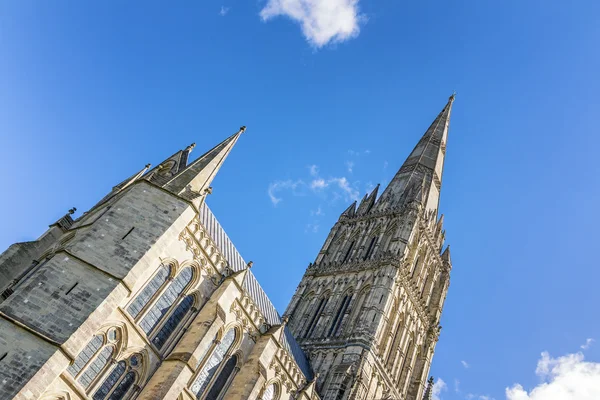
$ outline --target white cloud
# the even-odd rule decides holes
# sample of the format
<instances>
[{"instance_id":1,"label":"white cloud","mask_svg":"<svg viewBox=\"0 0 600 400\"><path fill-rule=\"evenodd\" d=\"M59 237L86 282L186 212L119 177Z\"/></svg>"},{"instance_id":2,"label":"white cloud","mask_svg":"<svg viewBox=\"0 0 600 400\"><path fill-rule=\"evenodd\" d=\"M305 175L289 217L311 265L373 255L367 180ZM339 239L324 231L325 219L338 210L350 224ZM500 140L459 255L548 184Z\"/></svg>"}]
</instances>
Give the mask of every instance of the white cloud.
<instances>
[{"instance_id":1,"label":"white cloud","mask_svg":"<svg viewBox=\"0 0 600 400\"><path fill-rule=\"evenodd\" d=\"M587 338L585 343L579 347L582 348L580 349L586 350L590 348L592 344L595 340L592 338Z\"/></svg>"},{"instance_id":2,"label":"white cloud","mask_svg":"<svg viewBox=\"0 0 600 400\"><path fill-rule=\"evenodd\" d=\"M466 361L462 360L461 359L461 363L465 369L471 368L470 367L470 366Z\"/></svg>"},{"instance_id":3,"label":"white cloud","mask_svg":"<svg viewBox=\"0 0 600 400\"><path fill-rule=\"evenodd\" d=\"M346 165L348 172L351 173L353 172L354 162L350 161L346 161L345 165Z\"/></svg>"},{"instance_id":4,"label":"white cloud","mask_svg":"<svg viewBox=\"0 0 600 400\"><path fill-rule=\"evenodd\" d=\"M309 167L308 165L310 175L313 176L318 176L319 170L318 166L316 165L310 165Z\"/></svg>"},{"instance_id":5,"label":"white cloud","mask_svg":"<svg viewBox=\"0 0 600 400\"><path fill-rule=\"evenodd\" d=\"M505 390L507 400L595 400L600 399L600 363L585 361L583 353L568 354L557 358L552 358L548 352L543 352L536 368L536 373L543 382L528 392L518 383Z\"/></svg>"},{"instance_id":6,"label":"white cloud","mask_svg":"<svg viewBox=\"0 0 600 400\"><path fill-rule=\"evenodd\" d=\"M435 382L432 389L432 400L440 400L441 391L442 392L447 390L447 386L445 382L440 378L438 378Z\"/></svg>"},{"instance_id":7,"label":"white cloud","mask_svg":"<svg viewBox=\"0 0 600 400\"><path fill-rule=\"evenodd\" d=\"M324 211L323 213L321 206L318 206L317 210L311 210L310 215L313 216L320 216L324 215Z\"/></svg>"},{"instance_id":8,"label":"white cloud","mask_svg":"<svg viewBox=\"0 0 600 400\"><path fill-rule=\"evenodd\" d=\"M229 13L230 7L221 6L221 8L219 14L219 15L223 16L227 15L228 11Z\"/></svg>"},{"instance_id":9,"label":"white cloud","mask_svg":"<svg viewBox=\"0 0 600 400\"><path fill-rule=\"evenodd\" d=\"M315 223L311 223L307 224L305 229L305 233L317 233L319 229L319 225Z\"/></svg>"},{"instance_id":10,"label":"white cloud","mask_svg":"<svg viewBox=\"0 0 600 400\"><path fill-rule=\"evenodd\" d=\"M365 18L358 10L358 0L269 0L260 13L261 17L265 21L277 16L286 16L301 24L302 32L309 43L318 48L330 43L342 42L358 35L360 30L360 24Z\"/></svg>"},{"instance_id":11,"label":"white cloud","mask_svg":"<svg viewBox=\"0 0 600 400\"><path fill-rule=\"evenodd\" d=\"M460 391L460 381L457 379L455 379L454 382L454 389L456 393L459 393Z\"/></svg>"},{"instance_id":12,"label":"white cloud","mask_svg":"<svg viewBox=\"0 0 600 400\"><path fill-rule=\"evenodd\" d=\"M388 161L384 161L383 168L385 170L386 170L389 164Z\"/></svg>"},{"instance_id":13,"label":"white cloud","mask_svg":"<svg viewBox=\"0 0 600 400\"><path fill-rule=\"evenodd\" d=\"M301 180L291 181L293 180L287 180L285 181L279 181L273 182L269 185L268 192L269 197L271 201L275 206L282 201L282 198L276 196L276 193L283 190L291 190L296 195L302 194L297 191L300 187L306 184Z\"/></svg>"},{"instance_id":14,"label":"white cloud","mask_svg":"<svg viewBox=\"0 0 600 400\"><path fill-rule=\"evenodd\" d=\"M326 188L329 184L324 179L320 178L313 180L310 185L311 189L316 190L322 189Z\"/></svg>"}]
</instances>

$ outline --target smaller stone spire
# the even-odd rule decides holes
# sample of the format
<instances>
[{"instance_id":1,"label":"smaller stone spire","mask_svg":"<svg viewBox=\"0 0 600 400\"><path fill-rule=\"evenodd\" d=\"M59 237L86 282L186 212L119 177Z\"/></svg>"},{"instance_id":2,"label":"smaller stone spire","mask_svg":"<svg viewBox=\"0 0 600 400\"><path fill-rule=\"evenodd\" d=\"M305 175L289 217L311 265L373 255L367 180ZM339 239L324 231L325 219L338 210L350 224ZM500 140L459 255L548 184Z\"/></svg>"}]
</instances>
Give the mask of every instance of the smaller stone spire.
<instances>
[{"instance_id":1,"label":"smaller stone spire","mask_svg":"<svg viewBox=\"0 0 600 400\"><path fill-rule=\"evenodd\" d=\"M192 200L199 198L205 194L205 189L209 188L212 181L241 134L245 132L246 127L242 126L238 131L185 167L185 169L179 171L174 177L164 184L165 189L189 199ZM192 148L192 146L188 146L187 150Z\"/></svg>"},{"instance_id":2,"label":"smaller stone spire","mask_svg":"<svg viewBox=\"0 0 600 400\"><path fill-rule=\"evenodd\" d=\"M432 399L434 380L433 376L430 376L429 380L428 378L426 389L424 393L423 400L432 400Z\"/></svg>"},{"instance_id":3,"label":"smaller stone spire","mask_svg":"<svg viewBox=\"0 0 600 400\"><path fill-rule=\"evenodd\" d=\"M447 263L451 264L450 247L450 245L448 245L444 251L441 256L443 261L447 262Z\"/></svg>"}]
</instances>

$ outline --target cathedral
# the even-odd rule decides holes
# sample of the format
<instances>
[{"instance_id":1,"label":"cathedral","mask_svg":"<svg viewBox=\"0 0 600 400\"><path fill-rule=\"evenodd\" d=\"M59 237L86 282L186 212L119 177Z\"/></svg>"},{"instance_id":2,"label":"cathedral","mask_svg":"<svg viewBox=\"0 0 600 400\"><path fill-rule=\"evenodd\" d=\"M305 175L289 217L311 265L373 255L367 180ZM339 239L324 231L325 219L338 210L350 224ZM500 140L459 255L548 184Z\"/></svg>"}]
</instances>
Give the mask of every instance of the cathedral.
<instances>
[{"instance_id":1,"label":"cathedral","mask_svg":"<svg viewBox=\"0 0 600 400\"><path fill-rule=\"evenodd\" d=\"M440 331L440 318L448 287L451 268L450 250L444 247L443 216L437 217L453 94L381 195L378 187L342 212L313 262L309 264L283 316L279 314L253 274L251 261L246 262L206 203L214 177L244 131L245 127L191 162L192 144L151 169L150 164L117 185L92 208L74 220L75 208L54 223L37 240L13 244L0 257L0 399L47 400L116 400L121 399L226 400L419 400L432 398L432 380L427 378Z\"/></svg>"}]
</instances>

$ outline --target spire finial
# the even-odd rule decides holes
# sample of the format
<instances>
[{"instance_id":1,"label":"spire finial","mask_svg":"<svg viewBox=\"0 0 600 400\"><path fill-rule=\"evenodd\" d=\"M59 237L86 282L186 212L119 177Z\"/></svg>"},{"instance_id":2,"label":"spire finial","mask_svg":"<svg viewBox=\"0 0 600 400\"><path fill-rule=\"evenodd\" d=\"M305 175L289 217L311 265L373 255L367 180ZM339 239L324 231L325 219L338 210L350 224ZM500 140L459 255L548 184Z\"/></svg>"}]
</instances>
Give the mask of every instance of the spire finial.
<instances>
[{"instance_id":1,"label":"spire finial","mask_svg":"<svg viewBox=\"0 0 600 400\"><path fill-rule=\"evenodd\" d=\"M195 148L196 144L195 142L191 144L184 150L190 152Z\"/></svg>"},{"instance_id":2,"label":"spire finial","mask_svg":"<svg viewBox=\"0 0 600 400\"><path fill-rule=\"evenodd\" d=\"M74 207L70 209L69 208L68 212L70 215L74 214L76 211L77 210L76 207Z\"/></svg>"},{"instance_id":3,"label":"spire finial","mask_svg":"<svg viewBox=\"0 0 600 400\"><path fill-rule=\"evenodd\" d=\"M253 261L249 261L247 264L247 269L251 269L253 265Z\"/></svg>"},{"instance_id":4,"label":"spire finial","mask_svg":"<svg viewBox=\"0 0 600 400\"><path fill-rule=\"evenodd\" d=\"M240 133L244 133L246 129L246 126L241 126L240 129Z\"/></svg>"},{"instance_id":5,"label":"spire finial","mask_svg":"<svg viewBox=\"0 0 600 400\"><path fill-rule=\"evenodd\" d=\"M151 164L149 163L145 165L146 170L147 169L151 167Z\"/></svg>"},{"instance_id":6,"label":"spire finial","mask_svg":"<svg viewBox=\"0 0 600 400\"><path fill-rule=\"evenodd\" d=\"M452 94L449 98L449 101L454 101L457 93L455 89Z\"/></svg>"}]
</instances>

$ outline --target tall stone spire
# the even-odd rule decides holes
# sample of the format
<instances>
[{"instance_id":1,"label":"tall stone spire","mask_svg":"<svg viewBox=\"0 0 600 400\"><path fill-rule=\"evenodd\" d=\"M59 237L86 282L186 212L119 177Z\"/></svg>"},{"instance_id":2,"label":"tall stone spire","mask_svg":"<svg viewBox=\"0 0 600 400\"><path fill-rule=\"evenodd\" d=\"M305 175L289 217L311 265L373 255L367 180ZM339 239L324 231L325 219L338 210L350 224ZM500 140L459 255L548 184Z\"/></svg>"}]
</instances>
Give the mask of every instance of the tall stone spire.
<instances>
[{"instance_id":1,"label":"tall stone spire","mask_svg":"<svg viewBox=\"0 0 600 400\"><path fill-rule=\"evenodd\" d=\"M422 137L383 193L378 203L378 209L385 209L398 206L402 201L405 193L413 187L422 186L424 193L422 193L424 205L428 211L437 211L438 209L444 162L451 110L456 95L452 94L445 106Z\"/></svg>"},{"instance_id":2,"label":"tall stone spire","mask_svg":"<svg viewBox=\"0 0 600 400\"><path fill-rule=\"evenodd\" d=\"M210 185L216 174L238 139L241 134L245 131L246 127L242 126L236 133L232 135L190 164L164 184L165 189L192 200L201 197L205 192L210 191Z\"/></svg>"}]
</instances>

